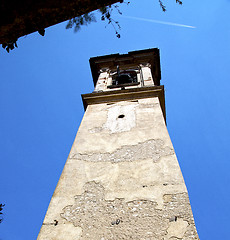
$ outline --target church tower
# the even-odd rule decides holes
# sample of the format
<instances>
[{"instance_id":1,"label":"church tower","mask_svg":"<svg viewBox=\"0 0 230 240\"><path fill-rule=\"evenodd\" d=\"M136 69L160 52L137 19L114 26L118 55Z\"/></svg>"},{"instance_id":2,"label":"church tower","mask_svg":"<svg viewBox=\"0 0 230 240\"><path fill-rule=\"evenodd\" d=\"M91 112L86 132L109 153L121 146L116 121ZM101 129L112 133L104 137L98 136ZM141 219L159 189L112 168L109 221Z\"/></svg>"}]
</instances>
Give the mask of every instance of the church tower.
<instances>
[{"instance_id":1,"label":"church tower","mask_svg":"<svg viewBox=\"0 0 230 240\"><path fill-rule=\"evenodd\" d=\"M127 240L131 239L136 240L190 240L199 239L195 226L187 191L183 178L166 126L166 122L164 91L164 86L160 85L161 76L159 50L155 48L147 50L135 51L123 55L117 54L99 57L91 58L90 63L95 89L92 93L82 95L83 103L86 111L59 181L52 198L37 240L117 240L122 239Z\"/></svg>"}]
</instances>

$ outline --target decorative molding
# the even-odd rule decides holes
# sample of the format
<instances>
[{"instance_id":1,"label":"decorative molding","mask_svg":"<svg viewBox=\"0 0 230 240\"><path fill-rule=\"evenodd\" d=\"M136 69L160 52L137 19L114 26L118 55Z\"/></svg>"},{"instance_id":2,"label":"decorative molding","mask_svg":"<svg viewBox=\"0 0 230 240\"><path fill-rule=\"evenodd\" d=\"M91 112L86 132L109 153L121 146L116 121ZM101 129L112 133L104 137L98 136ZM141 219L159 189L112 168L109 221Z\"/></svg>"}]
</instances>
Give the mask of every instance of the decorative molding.
<instances>
[{"instance_id":1,"label":"decorative molding","mask_svg":"<svg viewBox=\"0 0 230 240\"><path fill-rule=\"evenodd\" d=\"M143 67L149 67L151 70L151 64L149 63L144 63L140 64L141 69Z\"/></svg>"}]
</instances>

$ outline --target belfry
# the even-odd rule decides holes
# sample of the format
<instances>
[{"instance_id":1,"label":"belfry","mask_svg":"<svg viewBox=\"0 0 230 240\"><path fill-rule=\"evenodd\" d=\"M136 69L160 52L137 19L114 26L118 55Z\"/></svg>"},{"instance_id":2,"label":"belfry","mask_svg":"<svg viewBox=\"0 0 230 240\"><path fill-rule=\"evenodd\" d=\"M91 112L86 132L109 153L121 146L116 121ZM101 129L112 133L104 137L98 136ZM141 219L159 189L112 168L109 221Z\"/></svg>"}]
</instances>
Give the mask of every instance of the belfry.
<instances>
[{"instance_id":1,"label":"belfry","mask_svg":"<svg viewBox=\"0 0 230 240\"><path fill-rule=\"evenodd\" d=\"M116 54L91 58L90 63L95 89L92 93L82 95L85 113L59 181L50 203L37 240L108 240L130 239L139 240L176 240L181 239L186 240L199 239L196 229L185 184L166 126L166 120L164 90L164 86L160 85L161 76L159 50L155 48L131 52L122 55Z\"/></svg>"}]
</instances>

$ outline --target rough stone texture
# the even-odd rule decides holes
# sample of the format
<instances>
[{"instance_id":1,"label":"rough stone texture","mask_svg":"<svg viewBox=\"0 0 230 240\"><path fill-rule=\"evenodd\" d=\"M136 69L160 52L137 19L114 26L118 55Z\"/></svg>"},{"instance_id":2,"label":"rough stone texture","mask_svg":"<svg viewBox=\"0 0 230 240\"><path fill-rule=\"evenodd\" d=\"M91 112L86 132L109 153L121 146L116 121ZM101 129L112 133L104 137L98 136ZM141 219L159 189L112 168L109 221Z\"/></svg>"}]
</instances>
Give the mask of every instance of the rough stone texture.
<instances>
[{"instance_id":1,"label":"rough stone texture","mask_svg":"<svg viewBox=\"0 0 230 240\"><path fill-rule=\"evenodd\" d=\"M176 156L168 134L158 97L118 102L92 105L88 106L65 166L51 201L38 238L40 240L57 240L94 239L105 240L110 239L175 240L181 239L185 240L198 239L187 192ZM67 238L66 225L71 232ZM53 225L57 221L59 225Z\"/></svg>"},{"instance_id":2,"label":"rough stone texture","mask_svg":"<svg viewBox=\"0 0 230 240\"><path fill-rule=\"evenodd\" d=\"M94 154L82 154L76 153L69 157L72 159L76 159L84 161L95 162L123 162L128 161L128 162L150 158L155 162L159 160L160 157L169 155L174 154L174 150L168 147L164 147L164 142L160 139L155 139L157 140L152 139L142 143L136 144L138 145L124 146L119 149L118 149L112 153L106 153L100 154L102 153Z\"/></svg>"},{"instance_id":3,"label":"rough stone texture","mask_svg":"<svg viewBox=\"0 0 230 240\"><path fill-rule=\"evenodd\" d=\"M112 201L106 201L104 197L104 187L93 181L85 184L83 194L75 197L75 204L70 206L66 206L61 214L62 217L74 224L74 226L82 228L82 239L93 239L97 240L106 239L170 239L174 237L181 240L185 235L188 230L189 233L192 229L195 232L194 222L192 220L191 211L189 215L186 210L189 206L189 202L186 194L173 195L170 202L166 202L162 211L156 208L156 203L152 201L142 200L136 200L127 202L123 199L116 199ZM188 238L183 239L197 239L196 235L189 234ZM175 221L170 222L170 217L176 216ZM173 202L176 197L177 201Z\"/></svg>"}]
</instances>

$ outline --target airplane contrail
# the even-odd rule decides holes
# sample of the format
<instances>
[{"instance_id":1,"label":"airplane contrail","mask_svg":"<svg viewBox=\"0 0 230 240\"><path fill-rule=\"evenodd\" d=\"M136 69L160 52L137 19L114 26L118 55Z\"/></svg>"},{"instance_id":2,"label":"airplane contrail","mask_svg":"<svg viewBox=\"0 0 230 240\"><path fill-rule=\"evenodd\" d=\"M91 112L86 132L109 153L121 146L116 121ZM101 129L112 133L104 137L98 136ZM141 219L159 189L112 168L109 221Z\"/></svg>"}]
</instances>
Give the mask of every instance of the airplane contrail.
<instances>
[{"instance_id":1,"label":"airplane contrail","mask_svg":"<svg viewBox=\"0 0 230 240\"><path fill-rule=\"evenodd\" d=\"M162 21L151 19L142 18L129 16L121 16L121 17L137 20L149 22L162 24L174 26L181 27L191 28L195 28L197 27L193 26L181 24L170 22Z\"/></svg>"}]
</instances>

